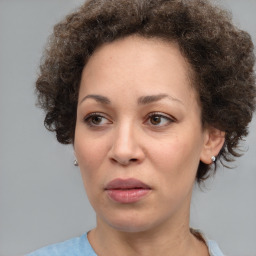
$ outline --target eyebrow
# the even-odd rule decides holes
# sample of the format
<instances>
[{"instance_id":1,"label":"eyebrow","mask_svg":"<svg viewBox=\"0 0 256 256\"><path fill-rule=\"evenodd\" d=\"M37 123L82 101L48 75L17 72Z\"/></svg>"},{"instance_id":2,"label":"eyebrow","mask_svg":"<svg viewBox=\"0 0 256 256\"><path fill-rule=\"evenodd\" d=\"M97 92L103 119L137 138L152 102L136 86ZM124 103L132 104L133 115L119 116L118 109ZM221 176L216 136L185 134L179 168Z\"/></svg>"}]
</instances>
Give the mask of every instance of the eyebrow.
<instances>
[{"instance_id":1,"label":"eyebrow","mask_svg":"<svg viewBox=\"0 0 256 256\"><path fill-rule=\"evenodd\" d=\"M184 105L183 102L178 99L171 96L167 94L156 94L158 95L153 95L143 96L139 97L137 102L138 102L139 105L144 105L152 103L160 100L166 98L170 100L178 102ZM111 104L111 101L106 97L105 96L92 94L93 95L88 95L83 98L80 102L80 104L86 100L87 99L93 99L98 102L104 104Z\"/></svg>"},{"instance_id":2,"label":"eyebrow","mask_svg":"<svg viewBox=\"0 0 256 256\"><path fill-rule=\"evenodd\" d=\"M159 94L155 95L143 96L138 99L138 104L140 105L144 105L152 103L158 101L162 99L167 98L170 100L178 102L182 104L183 105L184 105L182 101L167 94Z\"/></svg>"},{"instance_id":3,"label":"eyebrow","mask_svg":"<svg viewBox=\"0 0 256 256\"><path fill-rule=\"evenodd\" d=\"M105 104L110 104L111 102L107 97L99 95L97 95L91 94L93 95L88 95L83 98L80 102L80 104L86 100L87 99L93 99L100 103Z\"/></svg>"}]
</instances>

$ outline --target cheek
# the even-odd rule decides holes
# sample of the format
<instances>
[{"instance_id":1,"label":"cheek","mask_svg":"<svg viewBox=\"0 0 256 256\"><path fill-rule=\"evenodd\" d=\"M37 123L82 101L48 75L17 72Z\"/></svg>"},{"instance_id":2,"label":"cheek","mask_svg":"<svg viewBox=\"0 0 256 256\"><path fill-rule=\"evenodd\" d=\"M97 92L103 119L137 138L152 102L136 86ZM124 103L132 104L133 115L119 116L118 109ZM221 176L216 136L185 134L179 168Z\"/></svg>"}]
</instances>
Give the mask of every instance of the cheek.
<instances>
[{"instance_id":1,"label":"cheek","mask_svg":"<svg viewBox=\"0 0 256 256\"><path fill-rule=\"evenodd\" d=\"M160 145L151 152L154 157L152 161L157 174L155 178L156 183L160 190L162 203L167 209L172 210L186 200L188 200L194 184L199 160L198 162L199 155L193 147L184 140L176 139L169 143L165 143Z\"/></svg>"},{"instance_id":2,"label":"cheek","mask_svg":"<svg viewBox=\"0 0 256 256\"><path fill-rule=\"evenodd\" d=\"M191 142L191 138L187 138L183 137L184 138L174 137L170 142L160 143L156 146L151 149L151 155L155 164L155 168L160 169L162 174L176 180L181 179L193 179L196 173L199 162L200 156L200 148L195 141Z\"/></svg>"},{"instance_id":3,"label":"cheek","mask_svg":"<svg viewBox=\"0 0 256 256\"><path fill-rule=\"evenodd\" d=\"M96 143L92 143L91 139L80 139L74 144L75 148L76 156L78 161L82 179L86 193L91 204L94 205L94 199L99 191L99 187L101 186L102 181L101 173L99 172L102 162L104 158L104 150Z\"/></svg>"},{"instance_id":4,"label":"cheek","mask_svg":"<svg viewBox=\"0 0 256 256\"><path fill-rule=\"evenodd\" d=\"M85 183L90 183L93 178L97 175L97 171L104 160L104 158L106 154L106 144L104 148L104 143L102 143L102 140L96 140L82 134L84 136L80 136L79 130L76 131L76 136L74 146L75 152L79 165L84 182Z\"/></svg>"}]
</instances>

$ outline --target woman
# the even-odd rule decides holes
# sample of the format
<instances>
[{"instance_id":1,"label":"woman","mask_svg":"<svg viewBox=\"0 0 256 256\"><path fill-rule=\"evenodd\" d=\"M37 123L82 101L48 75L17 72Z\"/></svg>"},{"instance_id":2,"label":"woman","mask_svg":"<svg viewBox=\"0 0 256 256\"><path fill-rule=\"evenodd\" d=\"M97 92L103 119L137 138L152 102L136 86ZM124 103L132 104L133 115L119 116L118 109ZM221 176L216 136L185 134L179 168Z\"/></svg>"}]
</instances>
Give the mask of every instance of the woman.
<instances>
[{"instance_id":1,"label":"woman","mask_svg":"<svg viewBox=\"0 0 256 256\"><path fill-rule=\"evenodd\" d=\"M253 47L249 34L234 27L227 13L204 0L89 0L76 12L67 16L64 21L56 25L41 67L41 72L36 85L39 102L46 111L45 125L50 130L56 132L57 140L64 144L73 143L76 159L74 163L79 166L86 191L97 217L97 226L82 237L73 239L41 249L29 255L186 255L223 255L216 243L208 240L199 232L189 228L189 216L192 191L195 180L200 183L216 170L216 162L225 163L240 155L237 150L240 140L248 133L247 129L255 108L256 89L253 68L254 62Z\"/></svg>"}]
</instances>

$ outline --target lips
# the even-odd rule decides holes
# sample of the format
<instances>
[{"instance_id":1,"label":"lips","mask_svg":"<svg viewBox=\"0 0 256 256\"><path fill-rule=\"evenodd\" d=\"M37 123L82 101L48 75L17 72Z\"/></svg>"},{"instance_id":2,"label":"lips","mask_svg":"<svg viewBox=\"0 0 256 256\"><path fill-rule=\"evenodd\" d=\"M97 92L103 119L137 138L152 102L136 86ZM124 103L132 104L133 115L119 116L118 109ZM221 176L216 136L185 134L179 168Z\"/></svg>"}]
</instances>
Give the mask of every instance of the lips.
<instances>
[{"instance_id":1,"label":"lips","mask_svg":"<svg viewBox=\"0 0 256 256\"><path fill-rule=\"evenodd\" d=\"M110 199L114 200L116 202L125 204L138 202L139 201L151 192L151 187L139 180L132 178L129 179L115 179L110 182L109 182L105 188L105 190Z\"/></svg>"}]
</instances>

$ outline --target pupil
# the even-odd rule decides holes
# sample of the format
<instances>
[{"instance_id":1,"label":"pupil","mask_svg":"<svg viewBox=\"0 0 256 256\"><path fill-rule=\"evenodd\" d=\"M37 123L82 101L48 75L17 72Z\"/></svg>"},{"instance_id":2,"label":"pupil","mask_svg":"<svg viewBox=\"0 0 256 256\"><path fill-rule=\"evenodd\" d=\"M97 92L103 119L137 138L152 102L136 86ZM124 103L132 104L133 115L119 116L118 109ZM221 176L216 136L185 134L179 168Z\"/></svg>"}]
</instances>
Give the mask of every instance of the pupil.
<instances>
[{"instance_id":1,"label":"pupil","mask_svg":"<svg viewBox=\"0 0 256 256\"><path fill-rule=\"evenodd\" d=\"M157 116L155 116L151 118L152 125L153 124L159 124L161 121L161 117Z\"/></svg>"},{"instance_id":2,"label":"pupil","mask_svg":"<svg viewBox=\"0 0 256 256\"><path fill-rule=\"evenodd\" d=\"M103 117L96 116L94 118L93 116L92 122L95 124L99 124L101 122L102 118Z\"/></svg>"}]
</instances>

